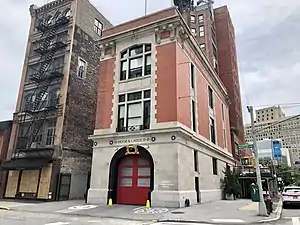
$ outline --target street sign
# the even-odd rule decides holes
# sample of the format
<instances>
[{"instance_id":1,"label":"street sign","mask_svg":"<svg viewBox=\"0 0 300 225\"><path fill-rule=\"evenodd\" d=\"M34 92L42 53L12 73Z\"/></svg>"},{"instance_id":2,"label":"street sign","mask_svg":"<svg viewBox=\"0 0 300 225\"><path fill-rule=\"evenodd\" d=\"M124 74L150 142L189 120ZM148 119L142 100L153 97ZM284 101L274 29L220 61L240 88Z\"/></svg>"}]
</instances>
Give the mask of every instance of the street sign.
<instances>
[{"instance_id":1,"label":"street sign","mask_svg":"<svg viewBox=\"0 0 300 225\"><path fill-rule=\"evenodd\" d=\"M252 148L253 146L253 144L247 143L244 145L240 145L238 146L238 150L244 150L242 149Z\"/></svg>"}]
</instances>

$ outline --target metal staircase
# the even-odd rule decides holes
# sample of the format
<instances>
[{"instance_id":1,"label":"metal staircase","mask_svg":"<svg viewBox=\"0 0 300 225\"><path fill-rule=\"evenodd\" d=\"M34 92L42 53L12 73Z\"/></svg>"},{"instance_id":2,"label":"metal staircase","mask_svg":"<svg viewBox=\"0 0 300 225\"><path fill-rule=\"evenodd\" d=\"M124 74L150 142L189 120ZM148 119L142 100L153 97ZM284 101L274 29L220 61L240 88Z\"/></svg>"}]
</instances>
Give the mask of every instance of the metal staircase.
<instances>
[{"instance_id":1,"label":"metal staircase","mask_svg":"<svg viewBox=\"0 0 300 225\"><path fill-rule=\"evenodd\" d=\"M53 81L63 76L63 73L52 72L49 68L57 51L63 49L67 44L61 41L55 41L56 34L59 28L69 23L69 19L65 16L59 16L53 24L46 24L42 21L35 27L42 32L41 43L37 49L33 50L40 55L39 63L40 67L34 75L30 77L30 80L34 82L36 86L30 97L30 107L25 107L22 111L22 115L18 120L20 127L26 130L21 137L18 138L16 150L23 150L30 149L37 138L42 127L50 112L53 113L57 112L59 108L58 101L59 98L56 99L55 104L47 104L45 100L48 96L48 91ZM54 17L58 16L59 10Z\"/></svg>"}]
</instances>

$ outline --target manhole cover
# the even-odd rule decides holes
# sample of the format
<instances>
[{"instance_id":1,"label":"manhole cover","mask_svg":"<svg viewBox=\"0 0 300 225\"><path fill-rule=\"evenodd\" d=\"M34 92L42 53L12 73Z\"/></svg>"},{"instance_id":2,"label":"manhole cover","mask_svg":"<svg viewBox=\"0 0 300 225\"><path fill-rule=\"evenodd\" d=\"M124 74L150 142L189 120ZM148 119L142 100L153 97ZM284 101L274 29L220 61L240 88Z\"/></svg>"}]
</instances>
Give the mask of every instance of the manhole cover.
<instances>
[{"instance_id":1,"label":"manhole cover","mask_svg":"<svg viewBox=\"0 0 300 225\"><path fill-rule=\"evenodd\" d=\"M184 214L186 212L178 211L175 211L170 213L174 214Z\"/></svg>"}]
</instances>

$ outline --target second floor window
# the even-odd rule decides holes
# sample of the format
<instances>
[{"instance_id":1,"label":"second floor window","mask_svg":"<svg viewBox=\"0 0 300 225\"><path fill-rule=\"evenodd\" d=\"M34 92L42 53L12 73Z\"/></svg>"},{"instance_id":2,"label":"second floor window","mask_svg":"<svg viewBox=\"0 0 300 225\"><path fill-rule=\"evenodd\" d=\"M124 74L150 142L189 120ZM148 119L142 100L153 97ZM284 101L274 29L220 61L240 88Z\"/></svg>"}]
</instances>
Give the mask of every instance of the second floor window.
<instances>
[{"instance_id":1,"label":"second floor window","mask_svg":"<svg viewBox=\"0 0 300 225\"><path fill-rule=\"evenodd\" d=\"M134 131L144 129L149 129L150 127L151 100L151 90L146 90L142 91L124 94L119 95L118 114L118 121L117 132Z\"/></svg>"},{"instance_id":2,"label":"second floor window","mask_svg":"<svg viewBox=\"0 0 300 225\"><path fill-rule=\"evenodd\" d=\"M135 78L144 76L151 75L151 67L152 63L151 54L151 44L143 44L145 45L140 45L134 46L126 50L121 53L121 61L120 76L120 80L123 80Z\"/></svg>"}]
</instances>

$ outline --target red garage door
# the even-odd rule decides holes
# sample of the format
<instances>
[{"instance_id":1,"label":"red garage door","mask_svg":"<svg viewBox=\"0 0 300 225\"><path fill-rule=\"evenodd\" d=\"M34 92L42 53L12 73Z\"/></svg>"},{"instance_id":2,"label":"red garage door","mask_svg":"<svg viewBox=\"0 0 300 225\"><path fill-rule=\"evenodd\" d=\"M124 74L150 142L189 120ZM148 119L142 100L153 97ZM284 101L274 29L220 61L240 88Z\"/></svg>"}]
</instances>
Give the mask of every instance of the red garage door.
<instances>
[{"instance_id":1,"label":"red garage door","mask_svg":"<svg viewBox=\"0 0 300 225\"><path fill-rule=\"evenodd\" d=\"M150 190L150 172L151 174L150 164L148 160L140 157L138 154L133 156L127 156L123 158L119 165L118 172L118 183L117 204L121 204L144 205L148 198L148 194Z\"/></svg>"}]
</instances>

